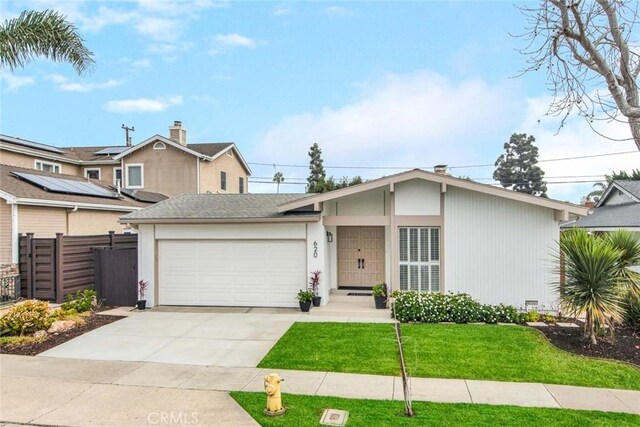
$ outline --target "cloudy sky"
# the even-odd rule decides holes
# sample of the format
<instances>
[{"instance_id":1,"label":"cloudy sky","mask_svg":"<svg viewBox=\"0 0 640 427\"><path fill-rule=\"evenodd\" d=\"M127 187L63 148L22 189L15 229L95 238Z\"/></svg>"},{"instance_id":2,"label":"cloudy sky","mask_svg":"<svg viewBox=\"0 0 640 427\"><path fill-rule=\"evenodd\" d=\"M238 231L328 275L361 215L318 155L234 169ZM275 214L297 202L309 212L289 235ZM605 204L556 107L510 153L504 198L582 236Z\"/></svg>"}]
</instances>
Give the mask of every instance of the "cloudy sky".
<instances>
[{"instance_id":1,"label":"cloudy sky","mask_svg":"<svg viewBox=\"0 0 640 427\"><path fill-rule=\"evenodd\" d=\"M606 172L640 167L640 156L631 142L612 142L594 134L581 118L571 118L558 133L559 119L545 116L549 100L544 73L516 77L525 60L516 50L524 42L509 35L522 33L525 19L511 2L274 2L156 1L2 1L1 19L15 17L25 8L59 10L75 23L97 60L94 73L78 78L69 65L39 60L13 73L1 72L1 133L55 145L119 145L125 143L121 125L135 126L134 144L155 134L166 135L173 120L182 120L189 142L235 141L253 169L251 192L276 191L270 180L276 170L283 172L286 180L280 191L303 192L309 145L319 143L329 175L374 178L409 168L448 164L452 173L492 184L493 166L461 167L493 164L512 132L524 132L535 135L540 151L541 166L548 177L550 197L577 202ZM624 140L630 134L624 125L604 124L600 130ZM553 159L627 152L633 153L563 160Z\"/></svg>"}]
</instances>

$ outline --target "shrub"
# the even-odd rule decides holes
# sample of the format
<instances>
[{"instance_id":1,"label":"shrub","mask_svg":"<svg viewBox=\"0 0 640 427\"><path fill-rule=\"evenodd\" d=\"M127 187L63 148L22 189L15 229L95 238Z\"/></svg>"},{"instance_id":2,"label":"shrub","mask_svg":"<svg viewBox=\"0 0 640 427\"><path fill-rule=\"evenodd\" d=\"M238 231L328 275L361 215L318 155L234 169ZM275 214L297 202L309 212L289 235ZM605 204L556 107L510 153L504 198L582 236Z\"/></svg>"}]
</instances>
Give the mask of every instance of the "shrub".
<instances>
[{"instance_id":1,"label":"shrub","mask_svg":"<svg viewBox=\"0 0 640 427\"><path fill-rule=\"evenodd\" d=\"M482 305L467 294L462 293L456 294L445 294L408 291L410 292L393 292L395 300L393 313L400 322L419 322L430 323L447 322L464 323L479 322L494 323L498 322L519 323L519 315L515 307L502 305Z\"/></svg>"},{"instance_id":2,"label":"shrub","mask_svg":"<svg viewBox=\"0 0 640 427\"><path fill-rule=\"evenodd\" d=\"M541 320L541 316L538 312L534 311L530 311L530 312L523 313L522 317L522 321L525 322L537 322Z\"/></svg>"},{"instance_id":3,"label":"shrub","mask_svg":"<svg viewBox=\"0 0 640 427\"><path fill-rule=\"evenodd\" d=\"M382 297L386 297L387 295L387 286L385 282L374 285L372 289L372 295L375 296Z\"/></svg>"},{"instance_id":4,"label":"shrub","mask_svg":"<svg viewBox=\"0 0 640 427\"><path fill-rule=\"evenodd\" d=\"M28 300L23 303L12 307L0 320L0 335L27 335L40 330L47 330L53 321L49 312L49 303L44 301L32 300Z\"/></svg>"},{"instance_id":5,"label":"shrub","mask_svg":"<svg viewBox=\"0 0 640 427\"><path fill-rule=\"evenodd\" d=\"M625 298L623 302L624 314L624 324L631 327L640 333L640 297L635 296L631 293L628 293Z\"/></svg>"},{"instance_id":6,"label":"shrub","mask_svg":"<svg viewBox=\"0 0 640 427\"><path fill-rule=\"evenodd\" d=\"M96 306L96 290L85 290L83 291L77 291L76 294L68 294L65 298L65 302L61 306L63 310L69 310L74 309L78 313L84 312L90 310Z\"/></svg>"}]
</instances>

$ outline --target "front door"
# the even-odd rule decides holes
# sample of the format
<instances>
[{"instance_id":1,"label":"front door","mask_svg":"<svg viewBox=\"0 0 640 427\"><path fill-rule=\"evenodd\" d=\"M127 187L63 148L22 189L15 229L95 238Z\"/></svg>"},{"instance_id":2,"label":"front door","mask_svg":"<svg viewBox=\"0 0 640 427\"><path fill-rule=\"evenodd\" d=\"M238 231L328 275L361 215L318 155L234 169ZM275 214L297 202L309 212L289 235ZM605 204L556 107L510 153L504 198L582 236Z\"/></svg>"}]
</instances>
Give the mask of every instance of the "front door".
<instances>
[{"instance_id":1,"label":"front door","mask_svg":"<svg viewBox=\"0 0 640 427\"><path fill-rule=\"evenodd\" d=\"M338 287L359 287L368 288L385 280L384 237L384 227L338 227Z\"/></svg>"}]
</instances>

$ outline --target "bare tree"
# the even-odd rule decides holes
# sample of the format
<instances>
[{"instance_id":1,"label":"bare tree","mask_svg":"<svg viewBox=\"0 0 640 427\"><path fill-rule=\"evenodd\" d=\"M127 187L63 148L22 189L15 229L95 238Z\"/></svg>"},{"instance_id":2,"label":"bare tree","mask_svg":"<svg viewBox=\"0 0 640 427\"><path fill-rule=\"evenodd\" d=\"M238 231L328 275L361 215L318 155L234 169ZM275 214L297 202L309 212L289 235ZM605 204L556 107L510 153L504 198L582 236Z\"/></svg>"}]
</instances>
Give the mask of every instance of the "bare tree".
<instances>
[{"instance_id":1,"label":"bare tree","mask_svg":"<svg viewBox=\"0 0 640 427\"><path fill-rule=\"evenodd\" d=\"M519 51L527 57L527 65L522 73L546 69L548 86L554 97L547 114L558 116L563 115L561 128L567 118L573 111L585 117L593 130L608 139L615 140L598 132L593 125L594 121L603 120L628 122L633 139L640 151L640 104L637 81L640 70L640 48L637 31L634 27L638 20L639 3L635 0L540 0L539 7L520 7L528 22L525 33L519 36L528 41L527 46ZM607 90L603 90L605 83Z\"/></svg>"}]
</instances>

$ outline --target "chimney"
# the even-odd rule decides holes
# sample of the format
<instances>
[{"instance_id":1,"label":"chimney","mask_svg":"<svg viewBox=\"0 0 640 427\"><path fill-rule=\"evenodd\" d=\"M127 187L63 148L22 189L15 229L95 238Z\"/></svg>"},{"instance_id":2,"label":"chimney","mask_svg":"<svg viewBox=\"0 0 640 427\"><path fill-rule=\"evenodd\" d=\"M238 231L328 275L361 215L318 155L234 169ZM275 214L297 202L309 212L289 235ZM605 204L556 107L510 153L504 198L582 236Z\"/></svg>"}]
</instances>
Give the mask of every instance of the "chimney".
<instances>
[{"instance_id":1,"label":"chimney","mask_svg":"<svg viewBox=\"0 0 640 427\"><path fill-rule=\"evenodd\" d=\"M589 208L591 209L595 207L596 202L591 200L587 200L584 202L584 206Z\"/></svg>"},{"instance_id":2,"label":"chimney","mask_svg":"<svg viewBox=\"0 0 640 427\"><path fill-rule=\"evenodd\" d=\"M434 166L434 171L436 174L447 175L447 165L441 165L443 164Z\"/></svg>"},{"instance_id":3,"label":"chimney","mask_svg":"<svg viewBox=\"0 0 640 427\"><path fill-rule=\"evenodd\" d=\"M186 130L182 128L182 121L174 121L173 126L169 127L170 132L169 139L182 145L185 146L187 145L186 134Z\"/></svg>"}]
</instances>

